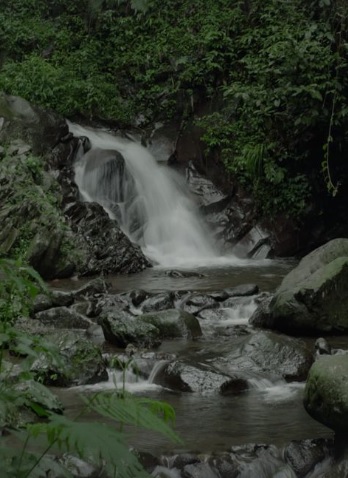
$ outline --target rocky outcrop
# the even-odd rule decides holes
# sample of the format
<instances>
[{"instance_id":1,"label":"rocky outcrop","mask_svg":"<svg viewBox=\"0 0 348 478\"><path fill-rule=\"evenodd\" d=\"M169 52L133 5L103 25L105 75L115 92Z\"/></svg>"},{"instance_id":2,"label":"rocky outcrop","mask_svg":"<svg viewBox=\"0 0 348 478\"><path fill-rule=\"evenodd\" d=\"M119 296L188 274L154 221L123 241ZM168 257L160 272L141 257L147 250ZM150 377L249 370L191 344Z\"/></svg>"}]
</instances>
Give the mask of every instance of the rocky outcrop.
<instances>
[{"instance_id":1,"label":"rocky outcrop","mask_svg":"<svg viewBox=\"0 0 348 478\"><path fill-rule=\"evenodd\" d=\"M83 203L79 199L77 187L74 181L73 159L80 150L87 147L87 141L75 138L70 134L66 121L54 113L42 110L17 97L0 94L0 221L2 228L0 235L0 254L12 257L19 257L26 260L46 279L68 277L75 273L86 275L102 273L127 273L139 271L150 265L139 248L130 242L120 229L117 223L110 218L100 205Z\"/></svg>"},{"instance_id":2,"label":"rocky outcrop","mask_svg":"<svg viewBox=\"0 0 348 478\"><path fill-rule=\"evenodd\" d=\"M322 356L314 363L309 372L304 395L304 406L308 413L315 419L326 426L332 429L337 433L347 436L348 432L348 355Z\"/></svg>"},{"instance_id":3,"label":"rocky outcrop","mask_svg":"<svg viewBox=\"0 0 348 478\"><path fill-rule=\"evenodd\" d=\"M322 246L303 258L299 265L286 276L271 301L270 308L272 327L281 331L292 334L305 334L342 333L348 331L348 298L347 294L348 284L348 239L335 239Z\"/></svg>"}]
</instances>

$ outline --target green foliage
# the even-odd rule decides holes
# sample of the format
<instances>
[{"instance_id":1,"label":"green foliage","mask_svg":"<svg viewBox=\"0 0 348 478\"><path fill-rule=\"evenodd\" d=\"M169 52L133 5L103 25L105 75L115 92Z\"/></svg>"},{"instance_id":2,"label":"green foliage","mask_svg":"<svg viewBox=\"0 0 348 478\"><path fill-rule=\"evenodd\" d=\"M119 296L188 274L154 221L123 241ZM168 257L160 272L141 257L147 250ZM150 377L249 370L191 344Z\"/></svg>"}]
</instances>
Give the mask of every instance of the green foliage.
<instances>
[{"instance_id":1,"label":"green foliage","mask_svg":"<svg viewBox=\"0 0 348 478\"><path fill-rule=\"evenodd\" d=\"M26 266L17 261L6 259L0 259L0 323L5 325L9 322L13 322L17 318L23 315L28 315L33 300L37 293L45 287L41 278L34 269ZM2 340L5 340L3 335Z\"/></svg>"},{"instance_id":2,"label":"green foliage","mask_svg":"<svg viewBox=\"0 0 348 478\"><path fill-rule=\"evenodd\" d=\"M267 214L277 210L300 216L303 205L314 191L323 191L326 186L331 194L340 194L340 185L348 181L348 168L344 159L347 153L348 105L347 97L348 81L348 8L344 0L313 0L309 2L298 0L254 0L246 2L231 2L227 0L198 0L194 2L163 0L89 0L87 9L83 0L45 2L38 0L3 0L0 16L1 53L0 89L54 109L67 116L81 115L118 121L122 125L137 122L140 126L177 116L187 118L195 115L197 104L211 100L215 110L199 122L205 127L205 139L209 150L221 156L229 173L252 192L261 191L259 209ZM276 184L283 201L272 201Z\"/></svg>"}]
</instances>

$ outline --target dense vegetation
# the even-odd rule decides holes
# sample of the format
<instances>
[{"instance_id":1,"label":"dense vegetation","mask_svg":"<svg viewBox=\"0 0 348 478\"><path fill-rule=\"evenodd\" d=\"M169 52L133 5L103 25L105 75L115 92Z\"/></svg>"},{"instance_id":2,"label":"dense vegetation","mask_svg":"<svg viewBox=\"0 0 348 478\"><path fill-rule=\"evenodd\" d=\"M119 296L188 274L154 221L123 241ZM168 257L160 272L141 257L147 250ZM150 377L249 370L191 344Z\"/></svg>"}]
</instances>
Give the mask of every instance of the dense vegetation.
<instances>
[{"instance_id":1,"label":"dense vegetation","mask_svg":"<svg viewBox=\"0 0 348 478\"><path fill-rule=\"evenodd\" d=\"M347 188L348 74L348 7L345 0L244 0L232 2L225 0L132 0L3 0L0 15L0 89L54 109L70 117L75 115L110 120L121 125L134 124L144 127L158 120L177 118L179 125L193 120L203 127L208 154L218 154L228 170L243 186L254 194L262 211L268 214L284 211L293 216L302 215L309 197L325 195L325 191L334 196L344 194ZM203 103L212 105L210 114L197 119L196 111Z\"/></svg>"}]
</instances>

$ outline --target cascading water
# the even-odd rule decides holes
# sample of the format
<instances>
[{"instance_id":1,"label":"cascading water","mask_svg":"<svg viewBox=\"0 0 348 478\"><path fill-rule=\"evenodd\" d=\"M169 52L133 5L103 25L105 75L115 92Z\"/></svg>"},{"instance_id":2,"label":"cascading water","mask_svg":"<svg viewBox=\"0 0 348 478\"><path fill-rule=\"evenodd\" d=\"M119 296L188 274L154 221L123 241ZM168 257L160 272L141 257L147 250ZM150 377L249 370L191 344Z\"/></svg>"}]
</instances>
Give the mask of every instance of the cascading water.
<instances>
[{"instance_id":1,"label":"cascading water","mask_svg":"<svg viewBox=\"0 0 348 478\"><path fill-rule=\"evenodd\" d=\"M76 136L87 136L93 148L77 160L75 166L75 179L84 200L98 202L103 205L110 216L118 221L122 229L130 239L140 245L147 256L159 265L169 267L206 264L217 259L218 254L213 245L209 232L199 217L196 207L185 191L185 187L181 178L168 168L159 166L148 150L136 142L74 124L69 123L69 129Z\"/></svg>"}]
</instances>

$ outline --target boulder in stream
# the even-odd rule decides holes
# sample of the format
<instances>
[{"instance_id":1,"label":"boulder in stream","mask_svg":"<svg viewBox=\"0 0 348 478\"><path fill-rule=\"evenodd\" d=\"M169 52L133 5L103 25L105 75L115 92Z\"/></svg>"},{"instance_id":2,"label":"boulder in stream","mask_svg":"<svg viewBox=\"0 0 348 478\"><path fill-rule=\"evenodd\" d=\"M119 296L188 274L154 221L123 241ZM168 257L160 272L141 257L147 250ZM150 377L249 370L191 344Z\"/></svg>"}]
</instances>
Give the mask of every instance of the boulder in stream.
<instances>
[{"instance_id":1,"label":"boulder in stream","mask_svg":"<svg viewBox=\"0 0 348 478\"><path fill-rule=\"evenodd\" d=\"M178 309L168 309L163 311L150 313L140 316L141 320L154 326L159 329L161 338L186 338L193 339L202 335L201 327L197 318L193 315Z\"/></svg>"},{"instance_id":2,"label":"boulder in stream","mask_svg":"<svg viewBox=\"0 0 348 478\"><path fill-rule=\"evenodd\" d=\"M100 347L95 345L88 340L77 333L72 331L60 331L51 333L49 339L52 344L52 348L56 346L56 351L49 354L43 352L39 358L32 364L31 371L36 379L45 385L66 386L90 384L97 383L108 379L108 375Z\"/></svg>"},{"instance_id":3,"label":"boulder in stream","mask_svg":"<svg viewBox=\"0 0 348 478\"><path fill-rule=\"evenodd\" d=\"M181 361L173 361L164 367L156 376L154 380L155 383L165 386L177 391L188 392L196 392L204 395L214 393L219 393L223 395L237 394L246 390L248 387L247 381L240 377L237 373L233 375L227 375L217 371L210 367L204 364L191 365Z\"/></svg>"},{"instance_id":4,"label":"boulder in stream","mask_svg":"<svg viewBox=\"0 0 348 478\"><path fill-rule=\"evenodd\" d=\"M309 372L304 395L304 406L308 413L316 420L338 433L348 435L348 354L340 355L325 355L320 357L312 366Z\"/></svg>"},{"instance_id":5,"label":"boulder in stream","mask_svg":"<svg viewBox=\"0 0 348 478\"><path fill-rule=\"evenodd\" d=\"M346 333L348 329L348 239L334 239L305 256L296 268L291 271L283 280L270 305L270 310L272 327L283 332L295 335L306 334L318 335L325 333Z\"/></svg>"},{"instance_id":6,"label":"boulder in stream","mask_svg":"<svg viewBox=\"0 0 348 478\"><path fill-rule=\"evenodd\" d=\"M217 358L214 365L220 369L232 373L236 371L250 373L265 376L281 377L287 381L302 381L306 379L309 370L313 362L313 356L312 351L308 349L305 343L300 340L282 335L269 332L258 332L240 340L235 349L226 355L223 360Z\"/></svg>"},{"instance_id":7,"label":"boulder in stream","mask_svg":"<svg viewBox=\"0 0 348 478\"><path fill-rule=\"evenodd\" d=\"M120 348L126 348L128 344L132 344L143 347L154 347L160 345L160 333L159 329L150 323L144 321L139 317L135 317L128 311L115 308L105 308L102 312L99 318L99 322L102 328L106 340Z\"/></svg>"}]
</instances>

